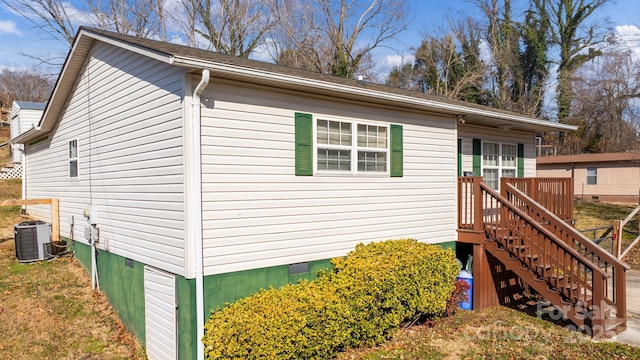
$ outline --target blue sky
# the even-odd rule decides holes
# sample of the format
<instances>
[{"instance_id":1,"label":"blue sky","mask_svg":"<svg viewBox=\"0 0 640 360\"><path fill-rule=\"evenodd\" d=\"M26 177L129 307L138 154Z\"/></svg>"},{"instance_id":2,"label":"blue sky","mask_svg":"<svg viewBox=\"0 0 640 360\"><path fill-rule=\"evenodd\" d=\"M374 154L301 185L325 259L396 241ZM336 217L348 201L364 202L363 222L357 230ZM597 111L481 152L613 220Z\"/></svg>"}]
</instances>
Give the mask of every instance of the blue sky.
<instances>
[{"instance_id":1,"label":"blue sky","mask_svg":"<svg viewBox=\"0 0 640 360\"><path fill-rule=\"evenodd\" d=\"M3 1L10 3L16 0L0 0L0 58L0 67L18 68L25 67L37 67L46 72L54 72L54 70L29 57L65 56L68 49L66 43L59 41L51 40L50 36L35 28L33 24L10 9ZM386 47L375 52L374 59L377 65L376 69L383 76L392 66L397 64L411 55L411 47L418 46L423 34L437 32L445 26L447 18L460 18L467 14L473 15L478 13L468 0L409 0L412 16L409 29L395 41L388 43ZM640 40L640 30L636 25L640 26L640 3L636 0L618 0L606 5L599 13L599 21L606 17L610 19L617 32L629 38L637 36ZM524 11L527 2L523 0L514 0L514 12ZM637 47L637 41L633 41L631 46ZM77 0L69 0L72 5ZM640 46L637 51L640 53Z\"/></svg>"}]
</instances>

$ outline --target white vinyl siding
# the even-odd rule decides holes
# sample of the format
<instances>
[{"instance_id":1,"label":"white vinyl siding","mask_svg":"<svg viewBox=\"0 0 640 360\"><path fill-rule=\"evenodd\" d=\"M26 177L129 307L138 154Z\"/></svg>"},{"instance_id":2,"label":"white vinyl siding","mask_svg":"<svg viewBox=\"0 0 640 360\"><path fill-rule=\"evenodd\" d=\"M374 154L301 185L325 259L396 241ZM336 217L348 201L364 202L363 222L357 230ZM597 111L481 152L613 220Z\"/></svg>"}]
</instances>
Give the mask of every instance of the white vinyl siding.
<instances>
[{"instance_id":1,"label":"white vinyl siding","mask_svg":"<svg viewBox=\"0 0 640 360\"><path fill-rule=\"evenodd\" d=\"M203 230L205 275L324 259L344 255L360 242L379 241L392 238L413 238L429 244L456 240L456 217L455 186L456 165L455 150L456 142L453 119L396 111L364 105L344 104L337 101L307 98L270 89L234 86L220 79L201 96L215 101L215 109L202 109ZM294 125L294 112L308 112L318 119L341 119L346 122L388 127L390 122L403 125L404 147L404 175L401 179L384 176L328 174L318 173L314 176L295 176Z\"/></svg>"},{"instance_id":2,"label":"white vinyl siding","mask_svg":"<svg viewBox=\"0 0 640 360\"><path fill-rule=\"evenodd\" d=\"M90 202L97 204L100 239L98 247L122 256L177 274L184 274L185 261L184 236L182 105L184 74L182 69L161 63L103 43L97 43L78 79L58 126L48 140L27 147L27 198L60 198L60 235L86 243L84 232L87 224L82 212ZM78 180L69 182L69 142L77 138L79 165ZM28 206L28 212L44 220L50 221L50 209L45 206Z\"/></svg>"},{"instance_id":3,"label":"white vinyl siding","mask_svg":"<svg viewBox=\"0 0 640 360\"><path fill-rule=\"evenodd\" d=\"M176 284L175 275L161 271L145 265L144 270L145 322L145 330L146 340L145 345L147 356L149 360L174 360L178 358L177 349L177 343Z\"/></svg>"},{"instance_id":4,"label":"white vinyl siding","mask_svg":"<svg viewBox=\"0 0 640 360\"><path fill-rule=\"evenodd\" d=\"M520 143L524 144L524 177L536 177L536 168L535 133L528 133L513 131L504 131L494 128L487 128L465 125L459 125L458 130L458 137L462 139L462 172L473 172L473 139L480 139L484 142L513 144L515 146L516 162L515 174L517 175L517 144Z\"/></svg>"}]
</instances>

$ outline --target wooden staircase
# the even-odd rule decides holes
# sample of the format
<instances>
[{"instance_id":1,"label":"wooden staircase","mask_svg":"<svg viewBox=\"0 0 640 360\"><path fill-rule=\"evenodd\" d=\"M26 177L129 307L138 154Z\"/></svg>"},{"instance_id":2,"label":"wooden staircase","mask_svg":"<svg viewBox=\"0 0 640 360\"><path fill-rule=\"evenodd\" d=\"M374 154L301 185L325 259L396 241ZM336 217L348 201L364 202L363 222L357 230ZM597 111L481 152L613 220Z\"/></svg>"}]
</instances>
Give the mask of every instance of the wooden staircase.
<instances>
[{"instance_id":1,"label":"wooden staircase","mask_svg":"<svg viewBox=\"0 0 640 360\"><path fill-rule=\"evenodd\" d=\"M467 207L465 217L472 219L472 229L482 234L482 247L503 264L505 268L512 271L531 288L545 298L580 330L597 338L612 336L626 328L626 301L625 287L627 266L585 237L571 226L516 187L505 180L501 185L501 194L491 189L478 178L471 178L466 190L458 193L473 205Z\"/></svg>"}]
</instances>

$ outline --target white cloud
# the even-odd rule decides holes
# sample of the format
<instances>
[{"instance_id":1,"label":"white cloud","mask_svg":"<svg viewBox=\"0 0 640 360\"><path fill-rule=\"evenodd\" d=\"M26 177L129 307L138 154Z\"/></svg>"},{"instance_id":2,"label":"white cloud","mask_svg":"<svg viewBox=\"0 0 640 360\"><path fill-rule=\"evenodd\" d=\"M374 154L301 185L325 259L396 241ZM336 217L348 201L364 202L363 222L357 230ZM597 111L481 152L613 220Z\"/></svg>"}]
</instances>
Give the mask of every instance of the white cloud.
<instances>
[{"instance_id":1,"label":"white cloud","mask_svg":"<svg viewBox=\"0 0 640 360\"><path fill-rule=\"evenodd\" d=\"M396 54L387 55L379 61L375 68L375 72L382 78L386 78L393 68L399 66L403 65L407 63L413 63L415 60L415 56L412 54L402 54L404 55Z\"/></svg>"},{"instance_id":2,"label":"white cloud","mask_svg":"<svg viewBox=\"0 0 640 360\"><path fill-rule=\"evenodd\" d=\"M640 59L640 29L635 25L623 25L615 27L615 33L616 47L621 50L627 50L631 51L634 59Z\"/></svg>"},{"instance_id":3,"label":"white cloud","mask_svg":"<svg viewBox=\"0 0 640 360\"><path fill-rule=\"evenodd\" d=\"M15 22L11 20L3 21L0 20L0 35L3 34L11 34L22 35L22 33L17 29L16 24Z\"/></svg>"},{"instance_id":4,"label":"white cloud","mask_svg":"<svg viewBox=\"0 0 640 360\"><path fill-rule=\"evenodd\" d=\"M640 45L640 29L635 25L622 25L615 27L615 31L617 39L622 43L631 46L636 46Z\"/></svg>"}]
</instances>

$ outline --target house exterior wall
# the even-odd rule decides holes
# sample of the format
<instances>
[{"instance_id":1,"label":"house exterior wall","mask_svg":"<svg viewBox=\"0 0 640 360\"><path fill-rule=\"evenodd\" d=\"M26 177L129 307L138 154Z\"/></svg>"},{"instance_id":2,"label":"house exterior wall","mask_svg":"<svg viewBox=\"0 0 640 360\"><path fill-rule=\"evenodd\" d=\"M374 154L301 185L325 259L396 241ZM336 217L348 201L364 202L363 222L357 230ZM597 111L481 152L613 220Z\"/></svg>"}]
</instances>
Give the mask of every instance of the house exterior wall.
<instances>
[{"instance_id":1,"label":"house exterior wall","mask_svg":"<svg viewBox=\"0 0 640 360\"><path fill-rule=\"evenodd\" d=\"M640 201L640 164L632 162L601 162L597 163L578 163L574 164L574 195L579 198L590 199L596 197L601 201L610 201L631 202L636 203ZM571 177L571 164L539 164L537 170L537 176L542 177ZM597 168L597 184L587 184L587 168Z\"/></svg>"},{"instance_id":2,"label":"house exterior wall","mask_svg":"<svg viewBox=\"0 0 640 360\"><path fill-rule=\"evenodd\" d=\"M27 144L26 193L28 198L60 198L60 235L86 244L85 233L88 225L82 213L89 203L97 203L99 238L98 248L177 274L184 274L184 208L182 103L184 76L183 70L98 41L92 50L70 96L57 128L46 138ZM71 140L78 141L78 179L70 179L68 148ZM28 206L29 213L46 221L51 221L50 208L45 206Z\"/></svg>"},{"instance_id":3,"label":"house exterior wall","mask_svg":"<svg viewBox=\"0 0 640 360\"><path fill-rule=\"evenodd\" d=\"M311 98L291 93L279 92L271 88L244 87L217 80L208 87L202 97L213 100L215 107L202 110L202 141L204 272L209 275L302 262L327 259L344 255L358 243L393 238L413 238L428 243L439 243L456 240L456 160L455 149L456 143L454 119L338 101L334 99ZM391 123L403 125L404 147L404 176L396 178L376 175L329 175L295 176L294 112L310 113L316 116L347 120L363 120L371 124L387 125Z\"/></svg>"},{"instance_id":4,"label":"house exterior wall","mask_svg":"<svg viewBox=\"0 0 640 360\"><path fill-rule=\"evenodd\" d=\"M24 109L20 108L14 101L10 117L11 118L10 125L10 135L12 139L32 128L32 126L37 125L37 124L42 116L43 110ZM22 161L21 153L18 151L13 151L12 156L12 162L17 163ZM23 148L20 143L17 147Z\"/></svg>"},{"instance_id":5,"label":"house exterior wall","mask_svg":"<svg viewBox=\"0 0 640 360\"><path fill-rule=\"evenodd\" d=\"M484 142L489 142L509 144L524 144L524 177L532 177L536 176L535 149L535 134L512 131L501 131L497 129L465 125L458 125L458 138L462 140L462 154L461 158L462 168L462 172L469 171L473 171L473 139L480 139ZM475 174L478 176L482 176L482 174Z\"/></svg>"}]
</instances>

